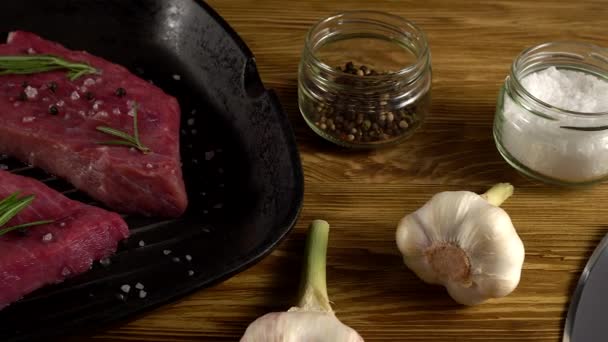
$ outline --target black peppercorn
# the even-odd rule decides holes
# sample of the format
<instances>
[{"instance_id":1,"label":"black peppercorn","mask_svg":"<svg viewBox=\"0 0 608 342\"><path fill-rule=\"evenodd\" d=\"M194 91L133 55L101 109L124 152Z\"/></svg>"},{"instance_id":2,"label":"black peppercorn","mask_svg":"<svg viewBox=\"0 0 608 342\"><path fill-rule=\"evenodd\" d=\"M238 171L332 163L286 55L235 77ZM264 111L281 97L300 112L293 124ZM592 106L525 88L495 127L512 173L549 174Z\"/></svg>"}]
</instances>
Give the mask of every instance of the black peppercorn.
<instances>
[{"instance_id":1,"label":"black peppercorn","mask_svg":"<svg viewBox=\"0 0 608 342\"><path fill-rule=\"evenodd\" d=\"M25 92L22 91L19 95L18 98L19 101L27 101L27 94L26 96Z\"/></svg>"},{"instance_id":2,"label":"black peppercorn","mask_svg":"<svg viewBox=\"0 0 608 342\"><path fill-rule=\"evenodd\" d=\"M51 105L48 110L49 114L53 115L57 115L59 112L58 108L54 105Z\"/></svg>"},{"instance_id":3,"label":"black peppercorn","mask_svg":"<svg viewBox=\"0 0 608 342\"><path fill-rule=\"evenodd\" d=\"M30 85L29 84L27 81L23 81L21 85L23 89L24 88L26 88Z\"/></svg>"},{"instance_id":4,"label":"black peppercorn","mask_svg":"<svg viewBox=\"0 0 608 342\"><path fill-rule=\"evenodd\" d=\"M48 84L48 89L53 93L55 93L58 86L56 82L53 81Z\"/></svg>"},{"instance_id":5,"label":"black peppercorn","mask_svg":"<svg viewBox=\"0 0 608 342\"><path fill-rule=\"evenodd\" d=\"M85 98L88 100L93 100L95 97L93 93L89 91L88 90L85 94Z\"/></svg>"},{"instance_id":6,"label":"black peppercorn","mask_svg":"<svg viewBox=\"0 0 608 342\"><path fill-rule=\"evenodd\" d=\"M121 97L125 96L126 94L126 90L122 87L118 87L120 88L117 88L115 92L116 96Z\"/></svg>"}]
</instances>

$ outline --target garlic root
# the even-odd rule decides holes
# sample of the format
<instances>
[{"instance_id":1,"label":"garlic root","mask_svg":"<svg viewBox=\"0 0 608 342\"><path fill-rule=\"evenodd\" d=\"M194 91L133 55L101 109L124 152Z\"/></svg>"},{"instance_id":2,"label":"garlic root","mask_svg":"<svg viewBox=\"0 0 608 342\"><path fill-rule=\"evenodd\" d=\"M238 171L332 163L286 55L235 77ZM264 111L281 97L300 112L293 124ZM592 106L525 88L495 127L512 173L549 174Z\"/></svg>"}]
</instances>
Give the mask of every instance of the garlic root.
<instances>
[{"instance_id":1,"label":"garlic root","mask_svg":"<svg viewBox=\"0 0 608 342\"><path fill-rule=\"evenodd\" d=\"M498 206L513 194L513 186L507 183L498 183L481 196L467 191L447 191L436 194L423 206L413 213L405 216L398 225L396 235L397 246L402 254L405 264L425 282L444 285L452 298L461 304L470 305L481 303L487 299L506 296L516 288L519 282L525 254L523 245L507 213Z\"/></svg>"},{"instance_id":2,"label":"garlic root","mask_svg":"<svg viewBox=\"0 0 608 342\"><path fill-rule=\"evenodd\" d=\"M287 312L275 312L267 314L257 319L249 325L240 341L245 342L365 342L356 331L340 322L332 310L327 293L326 278L326 258L329 230L329 224L322 220L315 220L310 225L306 248L306 258L301 288L301 296L298 306L290 308Z\"/></svg>"}]
</instances>

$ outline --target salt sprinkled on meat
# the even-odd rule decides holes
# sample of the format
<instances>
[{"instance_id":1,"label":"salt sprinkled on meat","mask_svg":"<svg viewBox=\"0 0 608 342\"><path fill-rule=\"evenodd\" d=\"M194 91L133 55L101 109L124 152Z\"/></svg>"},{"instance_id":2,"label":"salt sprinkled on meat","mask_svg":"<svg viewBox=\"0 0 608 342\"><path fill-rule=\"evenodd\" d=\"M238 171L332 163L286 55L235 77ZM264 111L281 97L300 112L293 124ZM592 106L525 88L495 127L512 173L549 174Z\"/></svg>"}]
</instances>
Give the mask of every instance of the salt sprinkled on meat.
<instances>
[{"instance_id":1,"label":"salt sprinkled on meat","mask_svg":"<svg viewBox=\"0 0 608 342\"><path fill-rule=\"evenodd\" d=\"M32 54L36 54L36 50L35 50L32 48L28 48L27 53L31 55Z\"/></svg>"},{"instance_id":2,"label":"salt sprinkled on meat","mask_svg":"<svg viewBox=\"0 0 608 342\"><path fill-rule=\"evenodd\" d=\"M52 233L48 233L43 236L42 241L46 243L51 242L53 240L53 236Z\"/></svg>"},{"instance_id":3,"label":"salt sprinkled on meat","mask_svg":"<svg viewBox=\"0 0 608 342\"><path fill-rule=\"evenodd\" d=\"M181 76L179 74L175 74L171 77L173 77L173 79L178 81L181 80Z\"/></svg>"},{"instance_id":4,"label":"salt sprinkled on meat","mask_svg":"<svg viewBox=\"0 0 608 342\"><path fill-rule=\"evenodd\" d=\"M140 290L139 294L139 298L143 299L146 298L147 294L147 292L143 290Z\"/></svg>"},{"instance_id":5,"label":"salt sprinkled on meat","mask_svg":"<svg viewBox=\"0 0 608 342\"><path fill-rule=\"evenodd\" d=\"M187 261L191 261L192 260L192 256L188 254L186 256L185 254L185 258Z\"/></svg>"},{"instance_id":6,"label":"salt sprinkled on meat","mask_svg":"<svg viewBox=\"0 0 608 342\"><path fill-rule=\"evenodd\" d=\"M96 83L100 83L104 80L101 78L96 78L95 81Z\"/></svg>"},{"instance_id":7,"label":"salt sprinkled on meat","mask_svg":"<svg viewBox=\"0 0 608 342\"><path fill-rule=\"evenodd\" d=\"M13 105L15 107L19 107L21 104L21 102L14 102Z\"/></svg>"},{"instance_id":8,"label":"salt sprinkled on meat","mask_svg":"<svg viewBox=\"0 0 608 342\"><path fill-rule=\"evenodd\" d=\"M110 258L106 258L108 257L100 259L99 263L104 266L108 266L112 263L111 262Z\"/></svg>"},{"instance_id":9,"label":"salt sprinkled on meat","mask_svg":"<svg viewBox=\"0 0 608 342\"><path fill-rule=\"evenodd\" d=\"M144 285L143 284L138 282L137 284L136 282L135 288L139 290L143 290L144 289Z\"/></svg>"},{"instance_id":10,"label":"salt sprinkled on meat","mask_svg":"<svg viewBox=\"0 0 608 342\"><path fill-rule=\"evenodd\" d=\"M94 79L90 78L87 78L83 83L84 86L91 86L95 84L96 83Z\"/></svg>"},{"instance_id":11,"label":"salt sprinkled on meat","mask_svg":"<svg viewBox=\"0 0 608 342\"><path fill-rule=\"evenodd\" d=\"M135 115L136 110L135 107L133 107L128 111L128 115L132 117L136 116Z\"/></svg>"},{"instance_id":12,"label":"salt sprinkled on meat","mask_svg":"<svg viewBox=\"0 0 608 342\"><path fill-rule=\"evenodd\" d=\"M214 157L215 153L214 151L209 151L205 152L205 158L206 160L210 160Z\"/></svg>"},{"instance_id":13,"label":"salt sprinkled on meat","mask_svg":"<svg viewBox=\"0 0 608 342\"><path fill-rule=\"evenodd\" d=\"M83 117L85 117L86 114L85 111L81 110L77 112L79 113L78 114L82 116Z\"/></svg>"},{"instance_id":14,"label":"salt sprinkled on meat","mask_svg":"<svg viewBox=\"0 0 608 342\"><path fill-rule=\"evenodd\" d=\"M190 126L194 125L195 121L195 119L193 118L191 118L187 120L187 124Z\"/></svg>"},{"instance_id":15,"label":"salt sprinkled on meat","mask_svg":"<svg viewBox=\"0 0 608 342\"><path fill-rule=\"evenodd\" d=\"M121 286L121 291L126 292L124 293L129 293L131 288L130 285L126 284L125 284Z\"/></svg>"},{"instance_id":16,"label":"salt sprinkled on meat","mask_svg":"<svg viewBox=\"0 0 608 342\"><path fill-rule=\"evenodd\" d=\"M140 247L144 247L145 246L145 242L142 240L140 240L138 244Z\"/></svg>"},{"instance_id":17,"label":"salt sprinkled on meat","mask_svg":"<svg viewBox=\"0 0 608 342\"><path fill-rule=\"evenodd\" d=\"M60 107L64 106L65 102L62 100L59 101L55 104L59 107Z\"/></svg>"},{"instance_id":18,"label":"salt sprinkled on meat","mask_svg":"<svg viewBox=\"0 0 608 342\"><path fill-rule=\"evenodd\" d=\"M37 97L38 93L37 89L30 86L27 86L24 90L24 92L26 95L28 99L33 99Z\"/></svg>"},{"instance_id":19,"label":"salt sprinkled on meat","mask_svg":"<svg viewBox=\"0 0 608 342\"><path fill-rule=\"evenodd\" d=\"M80 87L77 87L77 88L80 92L84 94L85 93L88 91L88 88L84 86Z\"/></svg>"},{"instance_id":20,"label":"salt sprinkled on meat","mask_svg":"<svg viewBox=\"0 0 608 342\"><path fill-rule=\"evenodd\" d=\"M29 123L33 122L36 118L32 116L25 116L27 117L23 117L22 120L23 123Z\"/></svg>"},{"instance_id":21,"label":"salt sprinkled on meat","mask_svg":"<svg viewBox=\"0 0 608 342\"><path fill-rule=\"evenodd\" d=\"M41 100L44 102L48 102L51 100L47 97L45 97Z\"/></svg>"},{"instance_id":22,"label":"salt sprinkled on meat","mask_svg":"<svg viewBox=\"0 0 608 342\"><path fill-rule=\"evenodd\" d=\"M102 102L104 101L98 100L94 102L93 107L94 110L98 110L100 105L104 103Z\"/></svg>"},{"instance_id":23,"label":"salt sprinkled on meat","mask_svg":"<svg viewBox=\"0 0 608 342\"><path fill-rule=\"evenodd\" d=\"M172 260L174 262L179 263L181 261L179 257L173 257Z\"/></svg>"},{"instance_id":24,"label":"salt sprinkled on meat","mask_svg":"<svg viewBox=\"0 0 608 342\"><path fill-rule=\"evenodd\" d=\"M114 113L112 114L118 115L122 114L121 113L120 109L118 108L114 108L112 112Z\"/></svg>"},{"instance_id":25,"label":"salt sprinkled on meat","mask_svg":"<svg viewBox=\"0 0 608 342\"><path fill-rule=\"evenodd\" d=\"M146 166L146 168L151 169L153 168L153 165L149 163L147 163Z\"/></svg>"},{"instance_id":26,"label":"salt sprinkled on meat","mask_svg":"<svg viewBox=\"0 0 608 342\"><path fill-rule=\"evenodd\" d=\"M193 276L194 275L194 271L193 270L189 270L188 272L188 276Z\"/></svg>"},{"instance_id":27,"label":"salt sprinkled on meat","mask_svg":"<svg viewBox=\"0 0 608 342\"><path fill-rule=\"evenodd\" d=\"M96 112L96 116L103 117L108 117L108 113L105 111L101 111L97 113Z\"/></svg>"},{"instance_id":28,"label":"salt sprinkled on meat","mask_svg":"<svg viewBox=\"0 0 608 342\"><path fill-rule=\"evenodd\" d=\"M60 225L60 227L65 227L66 223L64 222L62 222L58 225Z\"/></svg>"},{"instance_id":29,"label":"salt sprinkled on meat","mask_svg":"<svg viewBox=\"0 0 608 342\"><path fill-rule=\"evenodd\" d=\"M75 100L74 101L79 99L80 97L80 96L77 91L73 91L71 95L71 100Z\"/></svg>"},{"instance_id":30,"label":"salt sprinkled on meat","mask_svg":"<svg viewBox=\"0 0 608 342\"><path fill-rule=\"evenodd\" d=\"M68 267L64 267L62 270L61 274L66 277L70 275L71 273L70 269Z\"/></svg>"},{"instance_id":31,"label":"salt sprinkled on meat","mask_svg":"<svg viewBox=\"0 0 608 342\"><path fill-rule=\"evenodd\" d=\"M163 249L163 254L166 255L167 255L171 254L171 250L169 250L165 249L164 251Z\"/></svg>"}]
</instances>

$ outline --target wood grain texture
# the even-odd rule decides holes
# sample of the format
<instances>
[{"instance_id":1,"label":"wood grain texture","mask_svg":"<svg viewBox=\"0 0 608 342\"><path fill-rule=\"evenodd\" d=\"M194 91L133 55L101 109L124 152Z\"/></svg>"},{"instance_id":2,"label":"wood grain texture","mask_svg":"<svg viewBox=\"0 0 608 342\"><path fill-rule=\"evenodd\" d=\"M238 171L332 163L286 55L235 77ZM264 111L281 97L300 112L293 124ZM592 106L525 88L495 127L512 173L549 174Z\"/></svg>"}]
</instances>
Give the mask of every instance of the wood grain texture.
<instances>
[{"instance_id":1,"label":"wood grain texture","mask_svg":"<svg viewBox=\"0 0 608 342\"><path fill-rule=\"evenodd\" d=\"M546 41L572 39L608 46L608 4L604 1L396 1L310 0L306 1L252 0L209 0L210 4L235 28L256 55L259 70L266 85L276 90L293 124L302 155L306 184L305 205L296 229L273 253L257 265L221 284L94 335L73 337L75 341L237 341L250 322L266 312L285 310L295 302L306 227L313 218L325 218L332 224L328 257L329 293L339 317L362 334L367 341L560 341L569 298L586 260L608 228L608 184L577 190L558 189L533 182L519 175L502 160L494 145L491 129L497 93L514 57L524 48ZM401 15L414 21L427 32L432 52L434 73L432 110L425 127L400 146L370 152L348 152L321 141L305 124L298 113L296 97L297 68L305 32L318 19L345 9L378 9ZM510 214L526 247L526 258L520 286L511 296L473 307L456 306L441 287L425 285L403 265L394 241L395 226L403 215L414 210L439 191L461 189L480 191L498 181L510 181L516 186L516 194L503 206Z\"/></svg>"}]
</instances>

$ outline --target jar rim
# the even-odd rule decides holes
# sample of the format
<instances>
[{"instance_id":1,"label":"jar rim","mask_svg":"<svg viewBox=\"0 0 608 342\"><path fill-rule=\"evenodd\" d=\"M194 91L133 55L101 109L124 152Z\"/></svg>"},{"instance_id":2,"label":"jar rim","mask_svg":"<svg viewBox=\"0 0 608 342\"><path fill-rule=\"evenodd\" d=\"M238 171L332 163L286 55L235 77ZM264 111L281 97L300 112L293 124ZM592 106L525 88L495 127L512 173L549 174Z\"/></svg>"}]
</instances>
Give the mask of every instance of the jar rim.
<instances>
[{"instance_id":1,"label":"jar rim","mask_svg":"<svg viewBox=\"0 0 608 342\"><path fill-rule=\"evenodd\" d=\"M570 110L550 104L538 98L528 91L523 85L517 71L521 64L526 62L526 59L534 55L534 53L545 48L556 46L565 46L582 48L587 50L587 56L596 58L607 65L605 72L608 79L608 49L594 44L580 41L562 40L564 41L551 41L532 46L525 49L519 53L511 65L511 81L515 84L517 91L524 95L523 97L531 100L544 108L549 110L553 113L584 118L595 118L608 116L608 111L592 112L586 112ZM563 56L581 59L585 57L575 52L559 51L554 52Z\"/></svg>"},{"instance_id":2,"label":"jar rim","mask_svg":"<svg viewBox=\"0 0 608 342\"><path fill-rule=\"evenodd\" d=\"M412 28L415 33L421 38L422 45L419 53L415 54L416 58L416 62L406 66L394 72L384 74L364 76L367 78L379 80L386 79L400 79L415 71L420 70L410 77L415 80L422 72L426 65L430 64L430 51L429 46L425 32L413 22L401 16L381 11L373 10L350 10L337 13L317 21L308 31L305 38L304 47L305 51L310 57L323 71L333 75L339 75L343 77L349 77L356 78L360 76L340 72L318 58L314 52L311 45L312 37L319 27L327 23L337 20L346 16L359 15L377 16L398 21ZM382 24L391 24L386 21L381 21ZM405 33L402 29L399 33ZM408 37L407 40L414 41Z\"/></svg>"}]
</instances>

